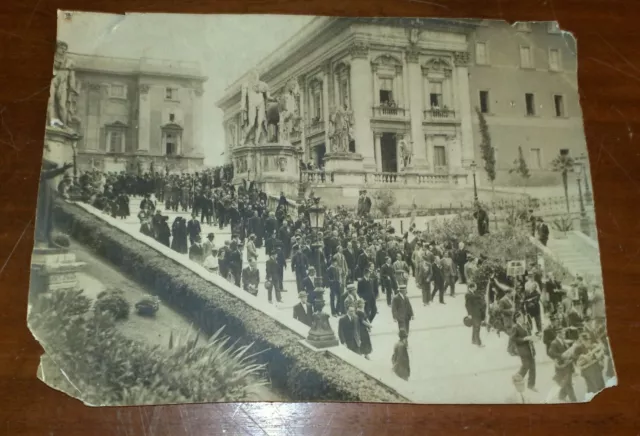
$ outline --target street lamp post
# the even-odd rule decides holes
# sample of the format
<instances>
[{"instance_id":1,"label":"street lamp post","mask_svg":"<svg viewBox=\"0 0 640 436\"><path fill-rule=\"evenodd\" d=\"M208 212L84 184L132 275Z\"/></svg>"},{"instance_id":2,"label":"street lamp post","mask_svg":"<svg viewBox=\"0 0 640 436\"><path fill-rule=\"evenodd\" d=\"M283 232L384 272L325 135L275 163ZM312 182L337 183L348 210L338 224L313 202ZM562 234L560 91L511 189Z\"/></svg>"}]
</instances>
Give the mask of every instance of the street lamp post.
<instances>
[{"instance_id":1,"label":"street lamp post","mask_svg":"<svg viewBox=\"0 0 640 436\"><path fill-rule=\"evenodd\" d=\"M312 325L307 338L308 343L317 348L326 348L338 345L338 341L329 323L329 315L323 312L324 305L325 307L321 256L323 256L322 243L319 238L318 232L324 227L325 208L319 205L319 198L315 198L315 205L309 208L310 225L315 234L315 240L313 246L316 263L316 268L317 274L314 285L315 287L314 292L315 294L313 312L314 310Z\"/></svg>"},{"instance_id":2,"label":"street lamp post","mask_svg":"<svg viewBox=\"0 0 640 436\"><path fill-rule=\"evenodd\" d=\"M587 217L584 203L582 194L581 175L583 171L578 171L577 180L578 190L579 195L580 215L580 224L581 230L584 234L589 235L589 225ZM584 170L584 165L581 164L582 170Z\"/></svg>"},{"instance_id":3,"label":"street lamp post","mask_svg":"<svg viewBox=\"0 0 640 436\"><path fill-rule=\"evenodd\" d=\"M473 178L474 198L474 202L478 202L477 184L476 179L476 173L477 165L474 160L470 165L470 167L472 171Z\"/></svg>"},{"instance_id":4,"label":"street lamp post","mask_svg":"<svg viewBox=\"0 0 640 436\"><path fill-rule=\"evenodd\" d=\"M583 176L584 180L585 192L584 196L585 200L588 205L592 204L593 199L589 184L590 180L589 179L589 161L587 156L583 152L582 156L583 166Z\"/></svg>"}]
</instances>

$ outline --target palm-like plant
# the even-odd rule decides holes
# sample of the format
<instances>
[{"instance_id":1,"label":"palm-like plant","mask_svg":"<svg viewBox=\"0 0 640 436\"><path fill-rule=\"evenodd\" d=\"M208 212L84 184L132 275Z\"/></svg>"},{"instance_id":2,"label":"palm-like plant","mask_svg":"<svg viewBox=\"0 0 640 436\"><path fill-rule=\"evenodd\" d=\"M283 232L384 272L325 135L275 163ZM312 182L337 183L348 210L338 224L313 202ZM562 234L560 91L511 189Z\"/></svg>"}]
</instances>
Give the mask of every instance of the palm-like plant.
<instances>
[{"instance_id":1,"label":"palm-like plant","mask_svg":"<svg viewBox=\"0 0 640 436\"><path fill-rule=\"evenodd\" d=\"M567 154L559 154L551 163L552 169L557 172L561 172L566 202L567 213L570 213L569 201L568 186L568 173L573 171L575 164L575 160Z\"/></svg>"}]
</instances>

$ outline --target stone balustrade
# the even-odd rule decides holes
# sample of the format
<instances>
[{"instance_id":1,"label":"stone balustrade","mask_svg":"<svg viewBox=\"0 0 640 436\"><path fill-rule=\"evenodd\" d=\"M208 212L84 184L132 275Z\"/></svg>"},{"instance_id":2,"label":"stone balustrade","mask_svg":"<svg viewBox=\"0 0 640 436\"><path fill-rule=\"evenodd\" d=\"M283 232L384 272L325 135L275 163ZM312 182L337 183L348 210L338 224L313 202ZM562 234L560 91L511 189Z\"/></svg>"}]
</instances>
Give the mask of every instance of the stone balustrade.
<instances>
[{"instance_id":1,"label":"stone balustrade","mask_svg":"<svg viewBox=\"0 0 640 436\"><path fill-rule=\"evenodd\" d=\"M431 121L438 120L436 121L447 120L456 120L456 112L453 110L445 108L444 109L436 108L432 108L424 111L424 121Z\"/></svg>"},{"instance_id":2,"label":"stone balustrade","mask_svg":"<svg viewBox=\"0 0 640 436\"><path fill-rule=\"evenodd\" d=\"M403 108L398 107L386 106L378 106L373 108L373 117L382 117L403 118L406 116L407 110Z\"/></svg>"},{"instance_id":3,"label":"stone balustrade","mask_svg":"<svg viewBox=\"0 0 640 436\"><path fill-rule=\"evenodd\" d=\"M353 172L348 175L359 179L358 183L370 186L401 185L423 185L427 186L440 185L448 185L467 184L468 174L429 174L409 172ZM301 170L301 181L313 184L334 184L335 177L333 173L320 170Z\"/></svg>"}]
</instances>

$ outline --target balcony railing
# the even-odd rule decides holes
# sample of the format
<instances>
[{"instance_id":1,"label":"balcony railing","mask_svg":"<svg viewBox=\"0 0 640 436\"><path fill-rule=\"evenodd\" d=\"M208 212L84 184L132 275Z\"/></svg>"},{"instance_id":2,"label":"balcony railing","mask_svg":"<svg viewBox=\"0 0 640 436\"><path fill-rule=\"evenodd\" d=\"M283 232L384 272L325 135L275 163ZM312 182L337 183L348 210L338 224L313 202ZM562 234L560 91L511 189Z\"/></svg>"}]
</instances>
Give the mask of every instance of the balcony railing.
<instances>
[{"instance_id":1,"label":"balcony railing","mask_svg":"<svg viewBox=\"0 0 640 436\"><path fill-rule=\"evenodd\" d=\"M406 185L411 186L424 185L468 184L468 174L452 174L446 173L442 174L434 173L429 174L385 172L369 172L367 173L355 172L349 176L353 176L353 182L360 178L358 183L365 184L369 186L395 186ZM301 182L306 182L314 184L330 185L340 183L339 179L336 183L332 173L321 170L301 170Z\"/></svg>"},{"instance_id":2,"label":"balcony railing","mask_svg":"<svg viewBox=\"0 0 640 436\"><path fill-rule=\"evenodd\" d=\"M373 107L373 116L376 117L404 118L407 111L403 108L391 106L387 106L381 105L382 106Z\"/></svg>"},{"instance_id":3,"label":"balcony railing","mask_svg":"<svg viewBox=\"0 0 640 436\"><path fill-rule=\"evenodd\" d=\"M324 170L301 170L301 182L320 183L327 183L327 180L332 183L332 178L326 174Z\"/></svg>"},{"instance_id":4,"label":"balcony railing","mask_svg":"<svg viewBox=\"0 0 640 436\"><path fill-rule=\"evenodd\" d=\"M445 108L442 109L438 108L432 108L424 111L424 118L426 121L451 119L452 120L456 118L456 114L454 110L449 109Z\"/></svg>"},{"instance_id":5,"label":"balcony railing","mask_svg":"<svg viewBox=\"0 0 640 436\"><path fill-rule=\"evenodd\" d=\"M324 132L325 128L325 122L322 120L316 120L318 121L310 122L307 126L307 136L309 136Z\"/></svg>"}]
</instances>

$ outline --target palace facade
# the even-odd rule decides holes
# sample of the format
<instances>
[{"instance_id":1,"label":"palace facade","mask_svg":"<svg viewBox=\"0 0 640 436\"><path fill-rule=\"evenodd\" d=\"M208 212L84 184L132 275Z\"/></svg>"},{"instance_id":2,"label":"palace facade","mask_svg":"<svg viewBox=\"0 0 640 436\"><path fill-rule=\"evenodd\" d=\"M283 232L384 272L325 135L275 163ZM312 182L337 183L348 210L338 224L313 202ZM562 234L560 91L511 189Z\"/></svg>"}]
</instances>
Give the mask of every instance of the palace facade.
<instances>
[{"instance_id":1,"label":"palace facade","mask_svg":"<svg viewBox=\"0 0 640 436\"><path fill-rule=\"evenodd\" d=\"M325 166L325 155L332 152L330 120L336 108L345 103L354 116L348 151L362 157L363 185L399 182L406 184L470 186L472 162L478 165L478 185L483 183L479 145L481 141L477 110L486 119L496 153L498 182L510 183L509 171L521 147L534 177L558 177L550 169L550 162L561 152L578 156L586 151L577 87L577 66L574 39L557 28L557 24L545 22L510 25L500 21L479 20L319 17L256 66L260 79L268 84L272 95L278 96L292 80L299 86L298 107L299 125L293 132L291 142L302 149L305 162L312 162L316 168ZM224 112L227 152L230 159L242 138L241 87L248 79L248 73L229 87L218 105ZM410 145L412 158L408 166L403 159L402 141ZM329 177L314 182L330 184Z\"/></svg>"},{"instance_id":2,"label":"palace facade","mask_svg":"<svg viewBox=\"0 0 640 436\"><path fill-rule=\"evenodd\" d=\"M79 169L97 168L106 171L147 171L152 163L157 170L196 170L202 167L204 159L203 148L202 109L203 84L207 79L201 74L198 63L141 58L133 59L74 54L68 54L73 62L78 86L77 120L71 127L82 136L77 145L77 164Z\"/></svg>"}]
</instances>

